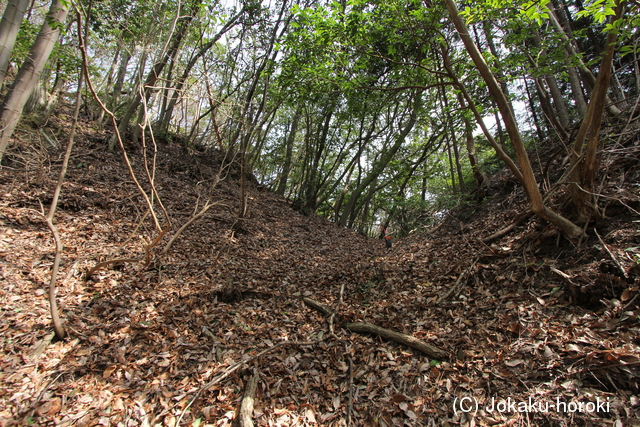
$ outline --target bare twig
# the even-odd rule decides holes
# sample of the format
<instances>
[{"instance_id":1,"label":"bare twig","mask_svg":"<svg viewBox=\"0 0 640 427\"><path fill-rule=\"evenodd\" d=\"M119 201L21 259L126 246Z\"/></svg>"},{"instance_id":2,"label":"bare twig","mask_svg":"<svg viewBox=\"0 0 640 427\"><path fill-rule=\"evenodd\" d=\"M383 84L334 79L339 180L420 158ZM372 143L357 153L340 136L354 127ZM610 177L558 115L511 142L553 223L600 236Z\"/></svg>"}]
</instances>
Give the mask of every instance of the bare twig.
<instances>
[{"instance_id":1,"label":"bare twig","mask_svg":"<svg viewBox=\"0 0 640 427\"><path fill-rule=\"evenodd\" d=\"M249 363L278 348L286 346L312 346L317 345L320 341L305 342L295 341L281 341L273 346L262 351L249 358L236 363L230 366L213 380L201 387L198 391L190 400L181 412L181 414L174 425L179 426L182 419L187 411L198 398L204 392L213 386L219 383L241 367ZM180 403L179 401L176 406Z\"/></svg>"},{"instance_id":2,"label":"bare twig","mask_svg":"<svg viewBox=\"0 0 640 427\"><path fill-rule=\"evenodd\" d=\"M70 130L69 139L56 187L53 196L49 211L45 218L46 223L52 234L55 242L55 253L49 286L49 301L53 327L57 338L62 340L65 336L65 331L60 318L56 294L57 288L56 286L58 273L63 251L63 245L57 228L53 221L62 189L68 167L69 162L73 148L81 101L81 95L84 74L81 72L79 76L74 112L73 122ZM80 38L82 34L80 24L78 20L78 33Z\"/></svg>"},{"instance_id":3,"label":"bare twig","mask_svg":"<svg viewBox=\"0 0 640 427\"><path fill-rule=\"evenodd\" d=\"M213 191L220 182L227 176L222 174L228 172L229 166L231 165L223 166L221 164L221 168L213 179L213 182L209 191L209 195L202 208L198 212L198 207L199 203L197 201L194 207L194 212L190 218L180 227L165 246L161 253L163 254L167 253L176 240L179 238L183 231L207 213L212 206L222 206L229 207L228 205L217 202L211 202ZM226 159L226 155L222 162Z\"/></svg>"},{"instance_id":4,"label":"bare twig","mask_svg":"<svg viewBox=\"0 0 640 427\"><path fill-rule=\"evenodd\" d=\"M638 97L638 98L625 125L616 143L616 147L622 146L621 145L621 144L623 136L627 130L634 117L635 112L640 104L640 97Z\"/></svg>"},{"instance_id":5,"label":"bare twig","mask_svg":"<svg viewBox=\"0 0 640 427\"><path fill-rule=\"evenodd\" d=\"M640 294L637 294L622 308L621 313L621 317L626 312L629 307L631 307Z\"/></svg>"},{"instance_id":6,"label":"bare twig","mask_svg":"<svg viewBox=\"0 0 640 427\"><path fill-rule=\"evenodd\" d=\"M176 232L167 243L161 252L163 254L167 253L172 246L175 241L179 238L183 231L193 223L199 219L212 207L216 205L215 203L212 203L208 200L200 211L189 218Z\"/></svg>"},{"instance_id":7,"label":"bare twig","mask_svg":"<svg viewBox=\"0 0 640 427\"><path fill-rule=\"evenodd\" d=\"M353 407L353 390L354 386L353 381L353 361L351 355L348 356L349 366L349 390L348 401L346 411L346 427L350 427L351 423L351 419Z\"/></svg>"},{"instance_id":8,"label":"bare twig","mask_svg":"<svg viewBox=\"0 0 640 427\"><path fill-rule=\"evenodd\" d=\"M163 213L167 225L171 226L171 221L168 213L157 190L155 183L155 176L157 156L157 146L152 126L149 126L149 130L153 146L153 161L151 171L149 168L147 153L146 141L145 128L149 119L146 103L142 103L145 121L144 122L144 127L142 127L142 147L144 168L151 190L151 195L155 197Z\"/></svg>"},{"instance_id":9,"label":"bare twig","mask_svg":"<svg viewBox=\"0 0 640 427\"><path fill-rule=\"evenodd\" d=\"M526 220L533 215L533 211L528 211L518 215L512 224L487 237L487 238L482 239L482 242L486 244L490 243L504 236L520 225Z\"/></svg>"},{"instance_id":10,"label":"bare twig","mask_svg":"<svg viewBox=\"0 0 640 427\"><path fill-rule=\"evenodd\" d=\"M608 247L604 242L601 237L598 233L597 230L593 229L600 242L605 250L614 262L625 278L626 279L628 278L628 274L624 268Z\"/></svg>"},{"instance_id":11,"label":"bare twig","mask_svg":"<svg viewBox=\"0 0 640 427\"><path fill-rule=\"evenodd\" d=\"M149 196L138 180L126 150L122 137L118 128L117 120L114 114L102 101L98 95L88 72L89 68L87 53L86 42L85 38L79 37L80 44L79 48L82 54L83 68L86 78L87 84L94 98L101 108L110 118L114 129L115 135L122 152L124 161L130 176L139 192L143 198L152 217L156 229L160 231L163 229L153 208L153 204ZM77 5L75 5L79 30L80 35L80 27L82 19L82 15Z\"/></svg>"},{"instance_id":12,"label":"bare twig","mask_svg":"<svg viewBox=\"0 0 640 427\"><path fill-rule=\"evenodd\" d=\"M159 242L168 231L170 231L170 226L161 231L159 235L155 238L153 242L145 247L145 256L140 258L129 258L115 259L104 261L89 269L85 276L85 281L89 279L94 272L102 268L112 264L123 263L133 263L145 261L145 265L149 265L151 262L151 251Z\"/></svg>"},{"instance_id":13,"label":"bare twig","mask_svg":"<svg viewBox=\"0 0 640 427\"><path fill-rule=\"evenodd\" d=\"M31 409L29 412L29 417L33 416L36 410L36 408L38 404L42 399L42 398L47 390L63 375L64 375L65 371L62 371L53 379L47 383L45 387L39 392L37 397L36 398L31 404Z\"/></svg>"},{"instance_id":14,"label":"bare twig","mask_svg":"<svg viewBox=\"0 0 640 427\"><path fill-rule=\"evenodd\" d=\"M457 279L453 286L450 288L448 292L440 297L436 302L436 304L439 304L451 295L459 286L462 282L462 280L472 268L476 265L479 258L477 257L472 261L471 265L460 274Z\"/></svg>"}]
</instances>

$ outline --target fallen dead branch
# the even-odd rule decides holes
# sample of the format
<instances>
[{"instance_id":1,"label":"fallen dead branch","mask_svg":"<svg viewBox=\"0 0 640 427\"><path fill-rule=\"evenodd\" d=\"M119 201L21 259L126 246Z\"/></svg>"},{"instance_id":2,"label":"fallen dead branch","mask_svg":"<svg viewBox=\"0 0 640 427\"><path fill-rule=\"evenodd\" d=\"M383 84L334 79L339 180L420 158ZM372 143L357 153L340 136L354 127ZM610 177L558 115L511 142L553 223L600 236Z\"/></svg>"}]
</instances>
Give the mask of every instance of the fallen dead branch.
<instances>
[{"instance_id":1,"label":"fallen dead branch","mask_svg":"<svg viewBox=\"0 0 640 427\"><path fill-rule=\"evenodd\" d=\"M488 244L508 234L515 228L521 225L525 221L533 215L533 211L529 211L519 214L512 224L483 239L482 240L483 243Z\"/></svg>"},{"instance_id":2,"label":"fallen dead branch","mask_svg":"<svg viewBox=\"0 0 640 427\"><path fill-rule=\"evenodd\" d=\"M255 396L258 380L259 378L257 374L254 374L249 380L246 385L244 395L241 404L239 416L240 422L240 427L254 427L253 418L253 412Z\"/></svg>"},{"instance_id":3,"label":"fallen dead branch","mask_svg":"<svg viewBox=\"0 0 640 427\"><path fill-rule=\"evenodd\" d=\"M577 302L578 296L578 286L571 280L575 278L574 277L554 267L550 267L550 271L558 276L567 284L572 295L573 303Z\"/></svg>"},{"instance_id":4,"label":"fallen dead branch","mask_svg":"<svg viewBox=\"0 0 640 427\"><path fill-rule=\"evenodd\" d=\"M320 312L327 317L329 317L333 315L334 314L334 310L333 310L329 307L317 301L305 297L304 299L303 297L303 302L308 306Z\"/></svg>"},{"instance_id":5,"label":"fallen dead branch","mask_svg":"<svg viewBox=\"0 0 640 427\"><path fill-rule=\"evenodd\" d=\"M342 325L353 332L362 333L369 333L377 335L389 340L411 347L423 353L432 358L440 360L448 359L448 353L412 336L397 332L377 326L373 324L362 322L348 323ZM328 317L338 315L332 309L325 305L309 298L303 298L303 302L310 307L320 312Z\"/></svg>"},{"instance_id":6,"label":"fallen dead branch","mask_svg":"<svg viewBox=\"0 0 640 427\"><path fill-rule=\"evenodd\" d=\"M462 282L462 279L467 276L467 274L470 270L472 268L476 265L479 258L475 258L472 262L470 266L461 273L454 284L449 290L446 294L442 295L436 302L436 304L439 304L451 295L459 286Z\"/></svg>"},{"instance_id":7,"label":"fallen dead branch","mask_svg":"<svg viewBox=\"0 0 640 427\"><path fill-rule=\"evenodd\" d=\"M626 270L624 268L605 243L597 231L597 230L593 229L597 237L604 249L616 265L625 278L626 279L630 278L629 277Z\"/></svg>"},{"instance_id":8,"label":"fallen dead branch","mask_svg":"<svg viewBox=\"0 0 640 427\"><path fill-rule=\"evenodd\" d=\"M353 332L374 334L386 339L411 347L434 359L441 360L448 359L449 356L447 352L429 344L412 336L401 333L380 327L376 325L364 322L357 322L344 324L346 328Z\"/></svg>"}]
</instances>

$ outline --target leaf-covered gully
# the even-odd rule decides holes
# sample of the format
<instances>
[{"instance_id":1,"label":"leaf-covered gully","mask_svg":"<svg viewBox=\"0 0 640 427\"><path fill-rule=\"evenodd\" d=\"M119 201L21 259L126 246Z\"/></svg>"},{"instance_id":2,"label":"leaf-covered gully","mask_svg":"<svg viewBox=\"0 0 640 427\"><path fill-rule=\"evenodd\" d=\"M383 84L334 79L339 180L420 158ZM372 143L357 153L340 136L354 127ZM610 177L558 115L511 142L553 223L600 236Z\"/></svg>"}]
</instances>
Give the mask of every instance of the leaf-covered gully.
<instances>
[{"instance_id":1,"label":"leaf-covered gully","mask_svg":"<svg viewBox=\"0 0 640 427\"><path fill-rule=\"evenodd\" d=\"M317 217L298 214L285 199L247 181L248 212L240 227L234 227L239 183L231 177L220 181L212 194L216 203L181 233L164 254L159 243L149 250L155 232L132 182L119 179L128 175L119 155L96 151L94 131L82 122L77 136L81 155L69 171L60 202L57 225L65 249L57 295L68 336L64 341L53 340L46 296L54 245L40 210L56 181L56 164L43 173L1 171L0 245L2 284L0 417L4 425L251 425L399 425L633 425L639 414L638 272L622 252L638 235L633 223L620 218L601 230L602 236L575 250L557 231L533 217L491 244L482 239L503 228L527 202L521 190L502 190L465 220L453 211L440 225L395 241L390 249L383 240L370 239ZM180 155L182 148L171 144L159 145L156 185L174 224L187 223L202 192L202 178L219 170L222 154L214 149L202 154L198 164ZM616 297L588 292L593 283L624 291ZM496 187L510 178L505 170L493 180ZM100 262L123 259L94 269ZM143 164L134 156L134 168Z\"/></svg>"}]
</instances>

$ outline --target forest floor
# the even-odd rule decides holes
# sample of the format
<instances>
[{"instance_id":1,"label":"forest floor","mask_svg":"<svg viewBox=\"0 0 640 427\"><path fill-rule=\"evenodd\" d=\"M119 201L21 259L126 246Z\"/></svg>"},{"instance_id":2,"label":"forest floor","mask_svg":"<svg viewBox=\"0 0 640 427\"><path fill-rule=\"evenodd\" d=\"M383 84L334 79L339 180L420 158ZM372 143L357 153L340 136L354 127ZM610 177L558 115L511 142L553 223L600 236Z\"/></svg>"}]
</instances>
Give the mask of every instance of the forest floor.
<instances>
[{"instance_id":1,"label":"forest floor","mask_svg":"<svg viewBox=\"0 0 640 427\"><path fill-rule=\"evenodd\" d=\"M640 332L638 195L640 147L637 128L603 161L609 184L602 190L606 216L580 245L568 241L549 225L530 216L501 239L485 240L527 210L526 196L505 171L493 177L490 198L448 213L440 225L399 240L389 251L381 240L369 239L315 216L307 217L293 211L288 201L248 181L246 218L237 223L239 200L238 170L231 170L216 184L222 154L215 150L187 154L178 143L159 143L154 182L168 215L158 218L164 234L153 224L120 152L104 152L107 134L82 123L55 219L64 247L57 297L68 338L59 342L53 338L47 293L56 245L44 219L59 174L70 118L62 113L40 131L23 128L18 133L19 142L0 170L0 340L0 425L153 426L240 426L240 408L247 385L257 378L252 419L259 426L575 426L640 426ZM437 361L408 346L373 335L350 332L345 322L366 322L414 337L447 353ZM188 226L168 249L168 241L210 197L214 206ZM148 193L140 149L131 153L134 171ZM304 302L310 299L330 307L337 315L328 318ZM100 261L132 258L140 261L109 264L86 275ZM560 169L561 158L548 157L551 172Z\"/></svg>"}]
</instances>

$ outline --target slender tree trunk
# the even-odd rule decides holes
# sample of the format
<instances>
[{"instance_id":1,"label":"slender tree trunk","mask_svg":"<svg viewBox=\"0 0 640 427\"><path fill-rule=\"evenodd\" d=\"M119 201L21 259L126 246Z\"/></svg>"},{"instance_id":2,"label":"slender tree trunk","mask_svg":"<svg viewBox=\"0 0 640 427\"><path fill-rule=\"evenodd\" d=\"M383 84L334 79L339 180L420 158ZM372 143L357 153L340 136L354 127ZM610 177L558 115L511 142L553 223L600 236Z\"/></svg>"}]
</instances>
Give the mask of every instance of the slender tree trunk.
<instances>
[{"instance_id":1,"label":"slender tree trunk","mask_svg":"<svg viewBox=\"0 0 640 427\"><path fill-rule=\"evenodd\" d=\"M302 107L298 107L295 114L286 140L285 157L281 174L276 191L276 194L284 196L291 169L293 148L300 118L302 111Z\"/></svg>"},{"instance_id":2,"label":"slender tree trunk","mask_svg":"<svg viewBox=\"0 0 640 427\"><path fill-rule=\"evenodd\" d=\"M558 86L556 78L552 74L544 77L552 97L555 110L558 116L558 120L563 129L567 129L569 125L569 117L565 102L561 92Z\"/></svg>"},{"instance_id":3,"label":"slender tree trunk","mask_svg":"<svg viewBox=\"0 0 640 427\"><path fill-rule=\"evenodd\" d=\"M311 147L312 123L311 113L307 112L305 115L305 128L303 145L304 149L301 158L301 169L299 173L300 178L296 190L294 204L294 209L300 210L304 204L304 199L305 183L307 179L309 166L310 165Z\"/></svg>"},{"instance_id":4,"label":"slender tree trunk","mask_svg":"<svg viewBox=\"0 0 640 427\"><path fill-rule=\"evenodd\" d=\"M446 92L444 86L441 86L442 92L443 105L446 112L450 136L449 140L453 151L455 163L455 169L457 173L458 181L458 186L461 193L465 193L466 189L465 188L463 175L455 129L455 127L448 106L448 101ZM452 175L452 183L453 181L453 172ZM455 185L454 187L454 194L455 192ZM450 156L450 162L451 160L451 154Z\"/></svg>"},{"instance_id":5,"label":"slender tree trunk","mask_svg":"<svg viewBox=\"0 0 640 427\"><path fill-rule=\"evenodd\" d=\"M5 9L0 25L0 87L4 88L4 81L8 68L10 58L19 30L24 15L29 4L29 0L9 0Z\"/></svg>"},{"instance_id":6,"label":"slender tree trunk","mask_svg":"<svg viewBox=\"0 0 640 427\"><path fill-rule=\"evenodd\" d=\"M540 102L541 107L547 121L550 125L558 134L563 140L567 140L568 135L565 129L562 125L558 120L556 113L550 101L548 93L544 85L545 81L541 78L536 78L535 81L538 95Z\"/></svg>"},{"instance_id":7,"label":"slender tree trunk","mask_svg":"<svg viewBox=\"0 0 640 427\"><path fill-rule=\"evenodd\" d=\"M462 115L465 131L467 154L478 189L489 185L490 180L481 170L478 163L475 142L473 135L473 129L470 120L464 113L467 108L462 92L457 94L459 105L463 111L463 115Z\"/></svg>"},{"instance_id":8,"label":"slender tree trunk","mask_svg":"<svg viewBox=\"0 0 640 427\"><path fill-rule=\"evenodd\" d=\"M625 90L617 76L616 71L615 65L612 64L612 73L611 77L613 84L611 85L612 91L614 94L614 98L616 101L616 105L623 109L624 109L628 106L627 99L625 96Z\"/></svg>"},{"instance_id":9,"label":"slender tree trunk","mask_svg":"<svg viewBox=\"0 0 640 427\"><path fill-rule=\"evenodd\" d=\"M364 234L366 229L368 220L369 212L370 202L375 192L379 190L377 183L378 178L377 176L369 186L366 194L362 198L359 209L352 211L351 215L347 224L348 228L356 229L360 232ZM358 215L360 220L358 225Z\"/></svg>"},{"instance_id":10,"label":"slender tree trunk","mask_svg":"<svg viewBox=\"0 0 640 427\"><path fill-rule=\"evenodd\" d=\"M490 99L491 105L494 112L495 121L497 130L498 140L503 147L506 142L506 138L502 127L502 123L495 101L492 99ZM488 35L486 35L487 40L489 48L493 55L497 60L497 52L494 45L492 41ZM476 40L476 44L482 48L483 48L477 31L476 26L472 26L473 32ZM507 100L509 96L508 87L502 79L499 79L499 82L507 98ZM486 20L483 24L483 27L486 29L487 23ZM499 69L499 66L496 61L495 67Z\"/></svg>"},{"instance_id":11,"label":"slender tree trunk","mask_svg":"<svg viewBox=\"0 0 640 427\"><path fill-rule=\"evenodd\" d=\"M520 135L517 123L506 98L494 76L478 49L469 35L465 24L461 17L453 0L445 0L451 18L469 54L487 85L492 96L496 102L505 123L506 128L516 153L523 179L524 186L532 205L533 212L542 218L547 220L561 228L570 238L577 239L583 235L582 229L560 215L547 208L544 204L523 142Z\"/></svg>"},{"instance_id":12,"label":"slender tree trunk","mask_svg":"<svg viewBox=\"0 0 640 427\"><path fill-rule=\"evenodd\" d=\"M68 9L67 3L57 0L53 0L49 11L40 31L27 57L22 65L10 90L7 94L0 108L0 161L1 161L14 130L17 125L29 96L38 83L43 69L57 40L61 25L67 17Z\"/></svg>"},{"instance_id":13,"label":"slender tree trunk","mask_svg":"<svg viewBox=\"0 0 640 427\"><path fill-rule=\"evenodd\" d=\"M584 93L582 87L580 78L575 68L575 67L569 65L567 68L567 73L573 98L576 104L576 107L581 117L586 113L587 108L587 104ZM565 61L569 62L569 57L568 53L564 50L563 54L565 58Z\"/></svg>"},{"instance_id":14,"label":"slender tree trunk","mask_svg":"<svg viewBox=\"0 0 640 427\"><path fill-rule=\"evenodd\" d=\"M148 75L141 89L134 94L125 113L122 118L118 127L119 133L124 135L130 121L140 106L141 101L146 103L154 88L153 88L164 68L179 48L182 41L186 34L190 24L194 18L200 4L199 0L194 0L191 4L192 8L187 16L180 19L180 24L176 31L172 36L169 46L162 59L155 63ZM109 142L108 151L113 151L117 141L115 133Z\"/></svg>"},{"instance_id":15,"label":"slender tree trunk","mask_svg":"<svg viewBox=\"0 0 640 427\"><path fill-rule=\"evenodd\" d=\"M277 50L274 52L282 18L287 8L287 0L282 3L277 20L270 35L268 47L260 63L254 73L252 81L244 100L244 104L240 116L244 122L243 126L239 126L232 140L232 144L240 137L241 146L240 149L241 184L240 189L240 203L238 213L238 226L241 227L241 222L247 212L247 199L245 195L245 182L249 164L248 154L249 144L257 125L260 121L260 117L263 112L266 100L264 98L255 112L252 108L252 103L259 83L263 77L263 73L271 61L274 61L278 53ZM293 15L291 15L284 23L285 30Z\"/></svg>"},{"instance_id":16,"label":"slender tree trunk","mask_svg":"<svg viewBox=\"0 0 640 427\"><path fill-rule=\"evenodd\" d=\"M582 75L584 83L592 88L595 87L596 79L591 71L584 63L572 43L569 37L561 26L553 9L551 9L549 15L549 19L555 29L565 42L564 47L569 56L577 60L577 65L581 75ZM607 96L605 101L609 104L607 108L610 114L615 115L619 114L621 112L611 101Z\"/></svg>"},{"instance_id":17,"label":"slender tree trunk","mask_svg":"<svg viewBox=\"0 0 640 427\"><path fill-rule=\"evenodd\" d=\"M449 135L447 135L446 140L447 142L446 147L447 155L449 166L449 171L451 182L451 190L454 195L458 193L456 185L456 179L453 161L451 146L451 139Z\"/></svg>"},{"instance_id":18,"label":"slender tree trunk","mask_svg":"<svg viewBox=\"0 0 640 427\"><path fill-rule=\"evenodd\" d=\"M111 109L115 109L118 103L121 96L128 65L131 58L131 50L124 48L120 54L120 59L116 76L115 81L113 86L112 95L109 100L109 105Z\"/></svg>"},{"instance_id":19,"label":"slender tree trunk","mask_svg":"<svg viewBox=\"0 0 640 427\"><path fill-rule=\"evenodd\" d=\"M539 140L542 141L545 139L545 135L541 127L540 128L540 123L535 106L534 99L533 99L527 78L523 76L524 83L530 110L532 115L533 120Z\"/></svg>"},{"instance_id":20,"label":"slender tree trunk","mask_svg":"<svg viewBox=\"0 0 640 427\"><path fill-rule=\"evenodd\" d=\"M127 69L131 56L131 51L126 48L120 49L120 56L118 66L118 68L112 90L106 104L108 109L115 113L121 96ZM98 120L101 126L105 123L105 110L101 109L100 116ZM114 58L114 66L115 64L116 58Z\"/></svg>"},{"instance_id":21,"label":"slender tree trunk","mask_svg":"<svg viewBox=\"0 0 640 427\"><path fill-rule=\"evenodd\" d=\"M557 113L559 122L565 130L569 127L569 115L565 100L558 86L556 77L552 75L546 75L545 80L551 93L554 102L555 110ZM537 30L533 39L536 45L542 49L536 61L528 52L526 46L530 43L525 43L525 48L524 52L527 56L531 65L536 68L540 68L544 66L544 64L540 64L540 60L548 55L539 30ZM574 91L574 98L576 98L576 103L580 108L583 103L586 111L586 104L578 81L577 89L579 89L579 93ZM567 51L563 49L565 61L568 61ZM539 78L536 78L536 83L540 86ZM574 86L572 84L572 91L574 90ZM574 74L577 76L574 69ZM542 97L540 99L542 103Z\"/></svg>"},{"instance_id":22,"label":"slender tree trunk","mask_svg":"<svg viewBox=\"0 0 640 427\"><path fill-rule=\"evenodd\" d=\"M427 170L426 163L424 163L423 166L423 177L421 181L421 200L422 202L426 202L427 188Z\"/></svg>"},{"instance_id":23,"label":"slender tree trunk","mask_svg":"<svg viewBox=\"0 0 640 427\"><path fill-rule=\"evenodd\" d=\"M168 130L175 106L184 88L184 85L193 68L199 59L207 53L219 40L230 29L238 23L242 15L245 13L246 9L243 7L237 14L230 18L220 31L208 42L200 48L196 54L192 56L179 78L176 79L175 86L170 99L160 118L160 125L159 130L164 131Z\"/></svg>"},{"instance_id":24,"label":"slender tree trunk","mask_svg":"<svg viewBox=\"0 0 640 427\"><path fill-rule=\"evenodd\" d=\"M358 200L364 191L384 170L395 154L400 148L417 121L418 113L422 106L422 99L423 91L421 90L415 94L414 103L409 119L397 137L395 143L389 149L384 151L379 158L373 165L371 170L363 180L358 185L351 194L339 221L340 225L345 226L354 211L358 210Z\"/></svg>"},{"instance_id":25,"label":"slender tree trunk","mask_svg":"<svg viewBox=\"0 0 640 427\"><path fill-rule=\"evenodd\" d=\"M59 200L74 144L80 108L82 101L82 91L85 73L88 75L88 70L82 65L79 73L74 112L73 119L68 142L56 187L52 196L52 201L48 212L45 218L47 224L53 235L56 248L48 292L52 324L56 337L61 340L65 338L66 333L61 319L57 301L57 278L63 250L63 244L57 228L54 222L55 214ZM78 13L78 36L82 46L82 28L80 20L80 16ZM86 41L86 31L85 30L84 37Z\"/></svg>"},{"instance_id":26,"label":"slender tree trunk","mask_svg":"<svg viewBox=\"0 0 640 427\"><path fill-rule=\"evenodd\" d=\"M481 128L485 136L495 151L499 159L503 161L512 172L518 181L524 186L524 177L516 164L510 156L504 151L503 146L499 143L495 139L486 126L483 118L478 110L475 106L474 101L464 85L454 73L446 46L441 45L441 51L442 53L444 66L449 76L452 80L455 86L460 90L460 94L467 103L467 106L473 114L476 121Z\"/></svg>"},{"instance_id":27,"label":"slender tree trunk","mask_svg":"<svg viewBox=\"0 0 640 427\"><path fill-rule=\"evenodd\" d=\"M586 222L594 215L598 216L598 212L595 199L595 179L600 164L599 151L600 142L599 136L606 100L606 96L610 83L613 59L617 37L617 31L610 31L607 36L605 44L604 53L588 109L577 135L571 155L572 172L570 176L572 200L580 222ZM616 12L614 21L622 17L624 10L623 2L616 0ZM590 135L585 149L584 142L588 133Z\"/></svg>"},{"instance_id":28,"label":"slender tree trunk","mask_svg":"<svg viewBox=\"0 0 640 427\"><path fill-rule=\"evenodd\" d=\"M418 168L422 165L423 169L421 183L421 199L424 203L426 196L427 173L425 160L429 155L431 153L439 148L438 146L434 148L435 142L442 134L436 134L434 133L424 145L422 154L412 167L397 191L396 195L398 199L403 198L406 192L406 189ZM391 221L396 216L398 209L398 205L394 203L383 224L382 227L385 231L388 228ZM379 238L382 239L385 235L384 231L381 228ZM446 139L446 130L444 133Z\"/></svg>"},{"instance_id":29,"label":"slender tree trunk","mask_svg":"<svg viewBox=\"0 0 640 427\"><path fill-rule=\"evenodd\" d=\"M466 190L465 187L463 174L458 145L455 132L452 129L451 134L451 142L453 150L456 169L458 177L460 192L465 194Z\"/></svg>"},{"instance_id":30,"label":"slender tree trunk","mask_svg":"<svg viewBox=\"0 0 640 427\"><path fill-rule=\"evenodd\" d=\"M316 142L311 159L311 163L308 178L306 182L305 201L302 211L308 214L316 212L317 207L317 199L319 187L318 182L318 175L321 173L320 168L320 160L325 151L330 128L331 120L333 116L335 105L331 105L325 113L324 119L319 126L321 125L316 138Z\"/></svg>"},{"instance_id":31,"label":"slender tree trunk","mask_svg":"<svg viewBox=\"0 0 640 427\"><path fill-rule=\"evenodd\" d=\"M510 100L510 93L506 82L503 74L501 71L502 68L499 62L500 58L496 47L494 41L491 27L489 21L483 21L483 31L485 35L489 49L491 53L495 59L494 67L498 70L496 78L499 82L500 86L508 101L511 109L513 112L513 107Z\"/></svg>"},{"instance_id":32,"label":"slender tree trunk","mask_svg":"<svg viewBox=\"0 0 640 427\"><path fill-rule=\"evenodd\" d=\"M170 60L166 75L162 82L163 86L161 99L162 99L160 110L158 114L158 122L155 127L159 134L168 132L168 123L166 127L164 125L164 117L167 107L169 96L171 90L170 83L173 78L173 71L175 64L175 60L178 54L178 50L172 59ZM196 113L196 117L198 116Z\"/></svg>"},{"instance_id":33,"label":"slender tree trunk","mask_svg":"<svg viewBox=\"0 0 640 427\"><path fill-rule=\"evenodd\" d=\"M108 92L113 85L113 75L120 56L120 53L122 49L122 40L119 40L117 44L116 49L113 60L111 62L109 69L106 74L106 77L100 85L99 92ZM102 116L97 120L102 120Z\"/></svg>"},{"instance_id":34,"label":"slender tree trunk","mask_svg":"<svg viewBox=\"0 0 640 427\"><path fill-rule=\"evenodd\" d=\"M65 79L60 76L59 75L55 82L52 92L49 96L45 109L45 120L49 120L48 119L51 113L59 101L62 90L67 83Z\"/></svg>"},{"instance_id":35,"label":"slender tree trunk","mask_svg":"<svg viewBox=\"0 0 640 427\"><path fill-rule=\"evenodd\" d=\"M633 65L634 63L635 85L636 91L640 93L640 58L638 55L639 48L640 42L640 38L637 38L634 43L634 48L633 52L634 58Z\"/></svg>"}]
</instances>

